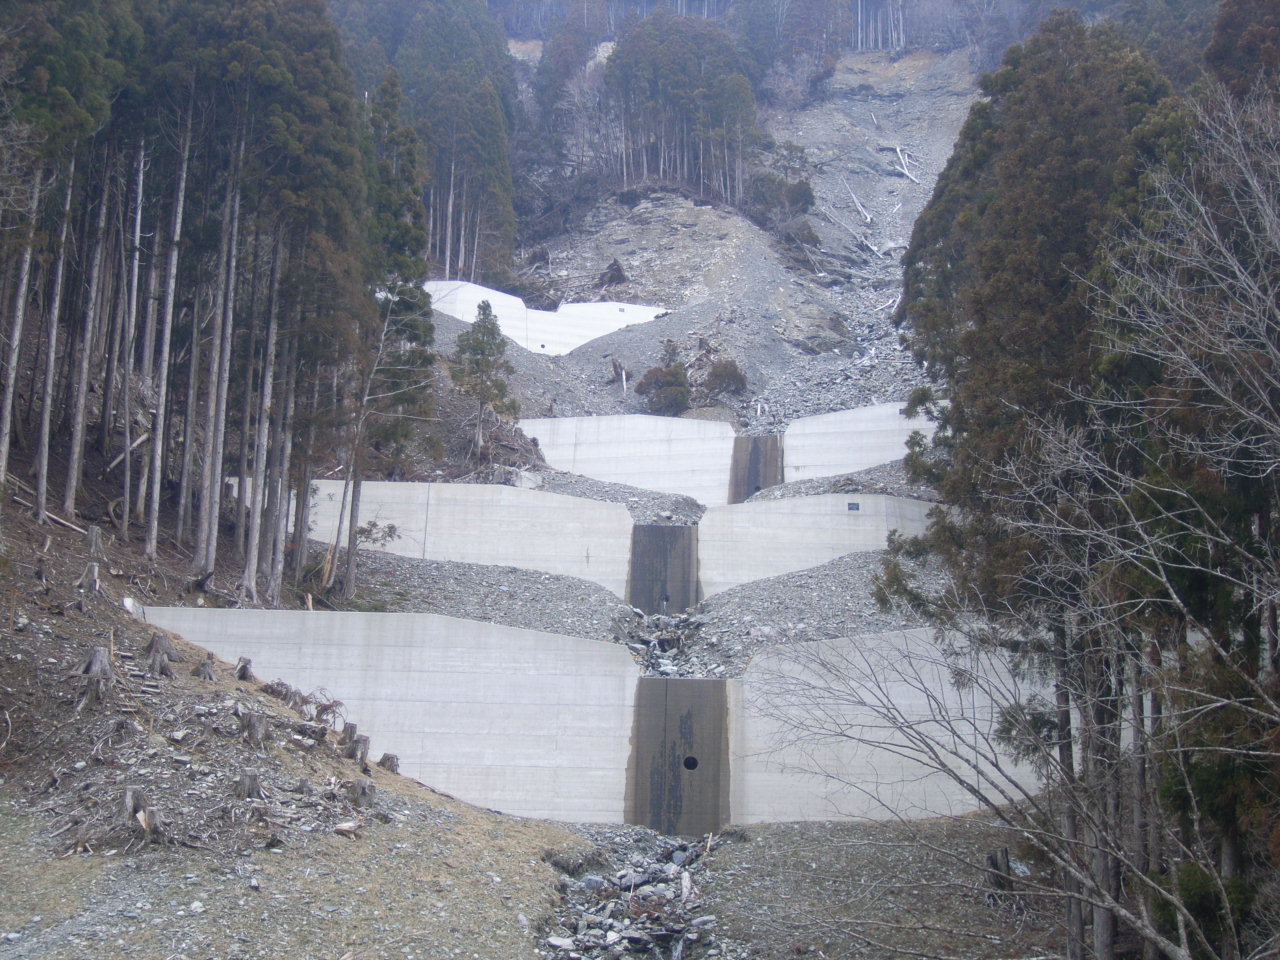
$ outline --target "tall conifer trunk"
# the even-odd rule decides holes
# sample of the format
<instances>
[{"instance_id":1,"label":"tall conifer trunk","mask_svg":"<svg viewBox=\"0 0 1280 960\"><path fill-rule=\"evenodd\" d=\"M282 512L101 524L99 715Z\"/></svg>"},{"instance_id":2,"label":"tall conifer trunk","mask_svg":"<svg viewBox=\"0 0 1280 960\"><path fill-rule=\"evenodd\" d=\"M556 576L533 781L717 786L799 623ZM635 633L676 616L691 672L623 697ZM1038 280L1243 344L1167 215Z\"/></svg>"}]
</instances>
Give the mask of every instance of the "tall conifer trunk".
<instances>
[{"instance_id":1,"label":"tall conifer trunk","mask_svg":"<svg viewBox=\"0 0 1280 960\"><path fill-rule=\"evenodd\" d=\"M36 514L38 523L47 522L49 460L51 445L52 417L55 395L59 326L66 271L69 226L76 171L76 153L73 145L66 172L66 184L61 211L52 298L49 309L48 332L43 380L37 459Z\"/></svg>"},{"instance_id":2,"label":"tall conifer trunk","mask_svg":"<svg viewBox=\"0 0 1280 960\"><path fill-rule=\"evenodd\" d=\"M85 303L84 322L74 388L72 416L72 434L62 508L67 517L74 516L83 466L89 384L100 309L102 263L104 255L107 210L109 201L109 192L104 184L101 194L95 228L94 251L92 255L88 291Z\"/></svg>"},{"instance_id":3,"label":"tall conifer trunk","mask_svg":"<svg viewBox=\"0 0 1280 960\"><path fill-rule=\"evenodd\" d=\"M7 482L9 453L12 436L14 397L16 388L32 263L36 238L36 230L40 196L43 186L43 167L38 165L32 182L28 207L28 236L24 246L19 269L19 278L15 292L6 363L3 398L0 402L0 486Z\"/></svg>"},{"instance_id":4,"label":"tall conifer trunk","mask_svg":"<svg viewBox=\"0 0 1280 960\"><path fill-rule=\"evenodd\" d=\"M166 429L165 415L168 396L169 374L179 249L182 237L183 219L191 147L194 106L194 91L188 97L185 120L179 147L179 166L165 271L164 297L160 326L160 343L156 374L155 407L152 415L150 481L145 548L145 555L154 562L157 552ZM192 411L188 408L186 415L190 417Z\"/></svg>"}]
</instances>

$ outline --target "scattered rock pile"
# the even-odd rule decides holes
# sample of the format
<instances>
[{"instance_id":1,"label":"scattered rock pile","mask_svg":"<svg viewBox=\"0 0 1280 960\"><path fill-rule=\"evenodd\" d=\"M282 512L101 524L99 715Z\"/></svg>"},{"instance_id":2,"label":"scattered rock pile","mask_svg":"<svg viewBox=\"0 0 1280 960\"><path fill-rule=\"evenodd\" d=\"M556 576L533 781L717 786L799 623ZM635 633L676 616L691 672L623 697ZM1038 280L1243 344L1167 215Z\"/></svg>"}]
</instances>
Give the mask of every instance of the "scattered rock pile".
<instances>
[{"instance_id":1,"label":"scattered rock pile","mask_svg":"<svg viewBox=\"0 0 1280 960\"><path fill-rule=\"evenodd\" d=\"M633 637L640 620L634 609L597 584L577 578L515 568L407 558L368 550L360 552L359 563L361 589L358 609L382 612L414 612L444 615L597 640L616 641Z\"/></svg>"},{"instance_id":2,"label":"scattered rock pile","mask_svg":"<svg viewBox=\"0 0 1280 960\"><path fill-rule=\"evenodd\" d=\"M922 622L899 611L880 611L873 594L875 578L881 570L882 551L848 554L820 566L743 585L711 597L680 617L648 617L642 642L629 641L647 675L682 677L732 677L741 675L757 651L764 647L920 627ZM921 570L926 585L935 581L926 568Z\"/></svg>"},{"instance_id":3,"label":"scattered rock pile","mask_svg":"<svg viewBox=\"0 0 1280 960\"><path fill-rule=\"evenodd\" d=\"M689 525L698 523L706 508L691 497L654 491L623 484L603 481L546 467L539 467L524 473L536 488L544 491L608 502L621 503L627 507L634 522L640 524Z\"/></svg>"},{"instance_id":4,"label":"scattered rock pile","mask_svg":"<svg viewBox=\"0 0 1280 960\"><path fill-rule=\"evenodd\" d=\"M749 956L741 947L718 936L718 917L709 912L699 887L701 860L719 844L715 836L696 841L681 841L635 827L585 827L569 827L596 841L596 861L590 866L581 862L571 865L579 875L563 874L559 883L565 896L554 927L544 939L544 955L569 960L594 960L643 956L736 960Z\"/></svg>"},{"instance_id":5,"label":"scattered rock pile","mask_svg":"<svg viewBox=\"0 0 1280 960\"><path fill-rule=\"evenodd\" d=\"M914 482L908 477L902 460L892 462L852 473L792 482L763 489L748 499L755 501L819 495L833 493L854 493L879 494L935 502L938 498L937 492L929 486Z\"/></svg>"}]
</instances>

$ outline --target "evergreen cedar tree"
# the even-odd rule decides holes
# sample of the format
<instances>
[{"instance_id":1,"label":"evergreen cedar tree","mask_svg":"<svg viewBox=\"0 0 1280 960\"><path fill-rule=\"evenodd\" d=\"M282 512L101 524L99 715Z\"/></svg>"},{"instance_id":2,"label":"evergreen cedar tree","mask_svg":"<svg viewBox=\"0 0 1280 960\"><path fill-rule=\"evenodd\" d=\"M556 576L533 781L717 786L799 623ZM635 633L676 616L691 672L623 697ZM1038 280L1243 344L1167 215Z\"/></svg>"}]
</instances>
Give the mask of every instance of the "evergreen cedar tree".
<instances>
[{"instance_id":1,"label":"evergreen cedar tree","mask_svg":"<svg viewBox=\"0 0 1280 960\"><path fill-rule=\"evenodd\" d=\"M1212 39L1205 53L1205 59L1212 73L1233 96L1241 97L1254 90L1273 89L1280 77L1280 6L1271 0L1221 0Z\"/></svg>"},{"instance_id":2,"label":"evergreen cedar tree","mask_svg":"<svg viewBox=\"0 0 1280 960\"><path fill-rule=\"evenodd\" d=\"M917 443L907 459L914 475L935 482L952 511L937 513L922 539L898 542L877 590L881 598L907 601L946 626L976 622L1024 652L1010 659L1052 679L1054 703L1011 704L1010 729L1035 727L1061 751L1048 784L1063 793L1062 849L1075 849L1081 836L1073 811L1095 824L1082 881L1091 906L1095 955L1114 957L1118 916L1141 895L1138 881L1126 902L1122 874L1132 882L1150 868L1162 893L1147 887L1143 936L1187 956L1233 956L1269 922L1276 903L1254 901L1276 857L1275 664L1259 654L1274 641L1275 480L1240 460L1249 444L1223 454L1225 440L1254 432L1223 398L1249 396L1240 357L1205 343L1183 367L1165 367L1173 356L1135 350L1125 308L1149 321L1186 295L1208 312L1251 322L1229 290L1204 281L1215 264L1192 259L1181 232L1156 253L1144 252L1134 229L1157 236L1174 211L1161 197L1185 197L1225 235L1227 247L1265 234L1244 232L1259 210L1228 178L1236 165L1273 165L1274 127L1275 4L1224 2L1207 62L1229 90L1269 116L1261 141L1247 123L1217 140L1167 101L1165 83L1112 32L1057 14L981 83L986 98L975 105L906 253L903 301L897 316L905 341L933 383L914 398L940 425L933 444ZM1131 307L1139 287L1111 287L1124 262L1125 256L1168 272L1169 283ZM951 576L941 597L920 592L900 560L925 553L938 558ZM1067 887L1069 952L1084 954L1085 910ZM1248 288L1275 263L1274 235L1269 250L1243 261L1238 282ZM1139 769L1155 780L1146 811L1123 807ZM1118 750L1122 724L1151 731L1150 754ZM1149 851L1137 824L1148 815L1163 831ZM1154 687L1162 666L1177 671L1172 690ZM1099 777L1097 792L1077 792L1075 777ZM1161 874L1160 850L1179 852ZM1209 642L1185 643L1190 624ZM1179 176L1171 195L1151 187ZM1141 537L1139 549L1123 550L1125 536ZM1260 319L1273 334L1274 305Z\"/></svg>"},{"instance_id":3,"label":"evergreen cedar tree","mask_svg":"<svg viewBox=\"0 0 1280 960\"><path fill-rule=\"evenodd\" d=\"M6 332L27 354L5 368L30 367L44 381L14 414L36 424L39 509L77 509L86 461L116 462L108 477L119 488L120 523L146 526L148 551L154 552L163 491L180 540L195 547L195 575L208 572L217 558L223 470L262 478L260 498L242 492L234 503L237 549L246 560L245 591L253 595L265 577L270 598L279 599L287 553L301 554L285 535L286 492L326 451L341 450L383 325L373 292L424 278L422 193L428 181L421 139L396 118L400 93L390 78L367 112L359 108L337 34L319 0L198 0L170 5L117 2L11 4L13 30L4 39L14 72L6 93L39 142L26 158L30 180L40 183L40 231L4 231L5 269L23 281L7 289L28 329L47 331L41 339L25 335L14 317ZM418 323L407 339L415 363L425 363L430 326ZM47 454L62 423L58 444L73 454L67 472ZM145 385L145 397L120 389L131 378ZM101 415L85 399L91 391L99 393ZM118 457L136 439L133 455Z\"/></svg>"},{"instance_id":4,"label":"evergreen cedar tree","mask_svg":"<svg viewBox=\"0 0 1280 960\"><path fill-rule=\"evenodd\" d=\"M974 105L930 201L916 223L904 261L904 293L896 317L906 344L934 386L917 394L912 405L928 410L939 426L932 445L909 454L908 463L916 478L935 484L946 502L963 508L965 535L952 527L957 521L938 518L933 531L939 546L964 543L950 559L996 599L1001 565L1014 554L998 535L988 542L982 515L993 494L987 468L1023 440L1024 416L1071 410L1070 389L1089 380L1093 332L1087 302L1088 278L1098 265L1099 241L1138 183L1142 149L1141 132L1169 88L1149 61L1133 53L1111 27L1087 27L1073 14L1055 14L1032 39L1009 49L999 70L982 78L983 99Z\"/></svg>"}]
</instances>

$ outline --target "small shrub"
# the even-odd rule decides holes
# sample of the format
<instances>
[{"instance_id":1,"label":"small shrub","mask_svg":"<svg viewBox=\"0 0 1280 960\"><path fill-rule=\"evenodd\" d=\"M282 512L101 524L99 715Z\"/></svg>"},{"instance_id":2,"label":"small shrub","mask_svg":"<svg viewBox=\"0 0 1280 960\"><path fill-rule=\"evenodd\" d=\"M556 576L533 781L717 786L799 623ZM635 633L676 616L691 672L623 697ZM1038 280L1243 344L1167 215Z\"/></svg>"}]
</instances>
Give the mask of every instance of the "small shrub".
<instances>
[{"instance_id":1,"label":"small shrub","mask_svg":"<svg viewBox=\"0 0 1280 960\"><path fill-rule=\"evenodd\" d=\"M746 378L733 358L716 360L709 369L705 383L706 389L712 396L724 393L737 393L746 388Z\"/></svg>"},{"instance_id":2,"label":"small shrub","mask_svg":"<svg viewBox=\"0 0 1280 960\"><path fill-rule=\"evenodd\" d=\"M676 363L668 366L651 368L636 386L637 394L648 397L649 411L657 415L676 416L688 409L690 404L690 388L686 372L682 364Z\"/></svg>"}]
</instances>

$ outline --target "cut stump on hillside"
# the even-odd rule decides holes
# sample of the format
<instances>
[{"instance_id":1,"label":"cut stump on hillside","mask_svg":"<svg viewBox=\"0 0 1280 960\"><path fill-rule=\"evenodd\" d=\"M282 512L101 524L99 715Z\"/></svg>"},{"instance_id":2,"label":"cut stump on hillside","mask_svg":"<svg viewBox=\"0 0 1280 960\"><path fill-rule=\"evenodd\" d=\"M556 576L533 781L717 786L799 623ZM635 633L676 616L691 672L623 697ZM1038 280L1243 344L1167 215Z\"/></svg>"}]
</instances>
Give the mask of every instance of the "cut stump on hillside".
<instances>
[{"instance_id":1,"label":"cut stump on hillside","mask_svg":"<svg viewBox=\"0 0 1280 960\"><path fill-rule=\"evenodd\" d=\"M87 659L77 667L75 674L85 678L83 691L76 709L77 713L86 706L93 706L105 699L108 688L113 679L113 675L108 650L103 646L95 646Z\"/></svg>"}]
</instances>

